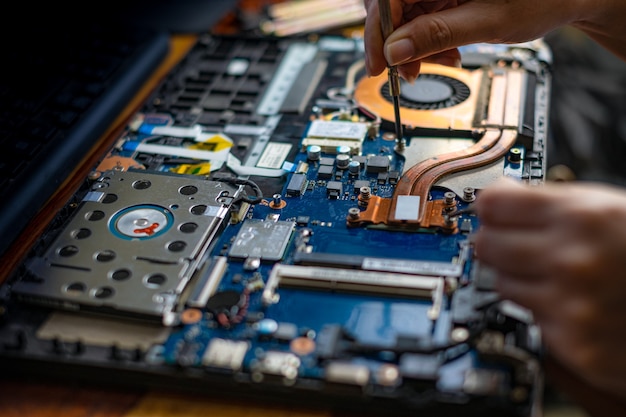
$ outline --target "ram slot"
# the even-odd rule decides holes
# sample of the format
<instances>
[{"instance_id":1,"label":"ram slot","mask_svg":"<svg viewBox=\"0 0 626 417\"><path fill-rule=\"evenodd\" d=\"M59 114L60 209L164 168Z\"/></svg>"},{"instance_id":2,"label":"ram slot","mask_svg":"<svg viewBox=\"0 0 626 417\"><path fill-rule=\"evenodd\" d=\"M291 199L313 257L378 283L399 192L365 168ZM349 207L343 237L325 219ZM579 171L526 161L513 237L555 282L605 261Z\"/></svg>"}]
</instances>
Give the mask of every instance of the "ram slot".
<instances>
[{"instance_id":1,"label":"ram slot","mask_svg":"<svg viewBox=\"0 0 626 417\"><path fill-rule=\"evenodd\" d=\"M358 293L371 293L432 299L434 293L440 293L444 282L442 277L358 270L354 269L345 269L322 267L317 267L276 264L272 269L262 296L262 300L265 305L277 304L279 300L279 295L276 291L278 287L289 287L322 289Z\"/></svg>"}]
</instances>

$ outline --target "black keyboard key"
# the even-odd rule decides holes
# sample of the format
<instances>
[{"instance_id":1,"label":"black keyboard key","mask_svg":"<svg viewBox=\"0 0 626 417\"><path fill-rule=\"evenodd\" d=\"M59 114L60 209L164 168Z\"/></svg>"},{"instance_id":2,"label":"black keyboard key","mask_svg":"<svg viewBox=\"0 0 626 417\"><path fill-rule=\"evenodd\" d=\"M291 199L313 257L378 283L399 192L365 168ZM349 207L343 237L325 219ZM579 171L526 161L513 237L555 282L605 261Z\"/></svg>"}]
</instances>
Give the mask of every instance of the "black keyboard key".
<instances>
[{"instance_id":1,"label":"black keyboard key","mask_svg":"<svg viewBox=\"0 0 626 417\"><path fill-rule=\"evenodd\" d=\"M56 115L56 119L58 123L61 127L68 127L72 125L78 118L79 114L75 111L68 110L66 111L57 112Z\"/></svg>"},{"instance_id":2,"label":"black keyboard key","mask_svg":"<svg viewBox=\"0 0 626 417\"><path fill-rule=\"evenodd\" d=\"M15 138L9 142L6 151L8 155L17 158L28 160L32 159L37 153L42 144L32 141L25 139Z\"/></svg>"},{"instance_id":3,"label":"black keyboard key","mask_svg":"<svg viewBox=\"0 0 626 417\"><path fill-rule=\"evenodd\" d=\"M32 141L36 141L42 143L46 143L52 140L58 131L58 128L53 125L41 123L34 122L28 124L21 130L21 134L26 137L27 137Z\"/></svg>"},{"instance_id":4,"label":"black keyboard key","mask_svg":"<svg viewBox=\"0 0 626 417\"><path fill-rule=\"evenodd\" d=\"M96 96L102 93L104 86L103 84L94 82L92 82L85 85L83 91L86 94L92 96Z\"/></svg>"},{"instance_id":5,"label":"black keyboard key","mask_svg":"<svg viewBox=\"0 0 626 417\"><path fill-rule=\"evenodd\" d=\"M93 102L92 98L84 96L75 96L77 97L73 97L70 103L70 107L78 111L82 111L87 109L91 104Z\"/></svg>"}]
</instances>

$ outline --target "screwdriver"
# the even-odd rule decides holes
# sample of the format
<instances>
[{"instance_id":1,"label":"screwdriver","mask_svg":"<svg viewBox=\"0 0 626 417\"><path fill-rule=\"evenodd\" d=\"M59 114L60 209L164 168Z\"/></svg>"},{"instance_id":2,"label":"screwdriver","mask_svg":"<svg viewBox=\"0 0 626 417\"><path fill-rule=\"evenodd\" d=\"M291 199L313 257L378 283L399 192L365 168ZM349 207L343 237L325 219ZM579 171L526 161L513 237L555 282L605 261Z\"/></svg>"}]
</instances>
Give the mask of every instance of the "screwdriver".
<instances>
[{"instance_id":1,"label":"screwdriver","mask_svg":"<svg viewBox=\"0 0 626 417\"><path fill-rule=\"evenodd\" d=\"M388 66L388 75L389 91L393 101L395 122L396 140L399 144L403 138L402 125L400 117L400 106L399 102L400 92L400 82L398 72L396 66ZM380 15L382 35L383 35L383 41L387 39L394 29L392 20L391 11L390 0L378 0L379 11Z\"/></svg>"}]
</instances>

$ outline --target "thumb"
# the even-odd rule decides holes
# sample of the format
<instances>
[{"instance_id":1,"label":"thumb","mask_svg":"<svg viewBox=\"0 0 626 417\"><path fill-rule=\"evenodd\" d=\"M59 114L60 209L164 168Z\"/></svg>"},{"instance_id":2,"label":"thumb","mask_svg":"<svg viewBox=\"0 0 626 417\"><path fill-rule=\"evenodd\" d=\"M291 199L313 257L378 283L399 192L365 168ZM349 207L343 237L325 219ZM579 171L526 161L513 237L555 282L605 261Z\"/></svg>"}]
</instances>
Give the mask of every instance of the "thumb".
<instances>
[{"instance_id":1,"label":"thumb","mask_svg":"<svg viewBox=\"0 0 626 417\"><path fill-rule=\"evenodd\" d=\"M389 65L399 65L418 60L468 44L480 42L498 42L493 34L502 30L504 20L497 17L502 14L502 7L495 5L488 6L481 3L469 2L456 7L429 14L422 14L394 31L386 40L384 50L385 57Z\"/></svg>"}]
</instances>

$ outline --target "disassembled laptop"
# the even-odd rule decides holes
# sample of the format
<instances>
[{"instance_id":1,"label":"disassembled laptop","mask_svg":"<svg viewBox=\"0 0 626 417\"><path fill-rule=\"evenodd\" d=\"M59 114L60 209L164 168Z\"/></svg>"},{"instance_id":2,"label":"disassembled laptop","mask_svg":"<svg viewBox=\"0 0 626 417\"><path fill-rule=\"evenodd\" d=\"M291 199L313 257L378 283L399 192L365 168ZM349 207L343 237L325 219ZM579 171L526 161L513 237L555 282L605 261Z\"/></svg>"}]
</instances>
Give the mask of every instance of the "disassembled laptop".
<instances>
[{"instance_id":1,"label":"disassembled laptop","mask_svg":"<svg viewBox=\"0 0 626 417\"><path fill-rule=\"evenodd\" d=\"M543 375L540 365L541 341L531 314L494 293L492 273L474 259L472 234L481 224L469 208L481 189L503 175L536 185L544 182L551 56L540 41L521 45L478 45L462 49L463 69L424 64L417 82L402 84L400 99L404 137L394 134L394 114L386 74L368 78L364 71L362 39L337 37L253 38L205 35L157 89L35 245L1 290L0 361L4 369L43 375L53 375L95 381L252 396L389 415L420 411L421 415L539 416Z\"/></svg>"}]
</instances>

